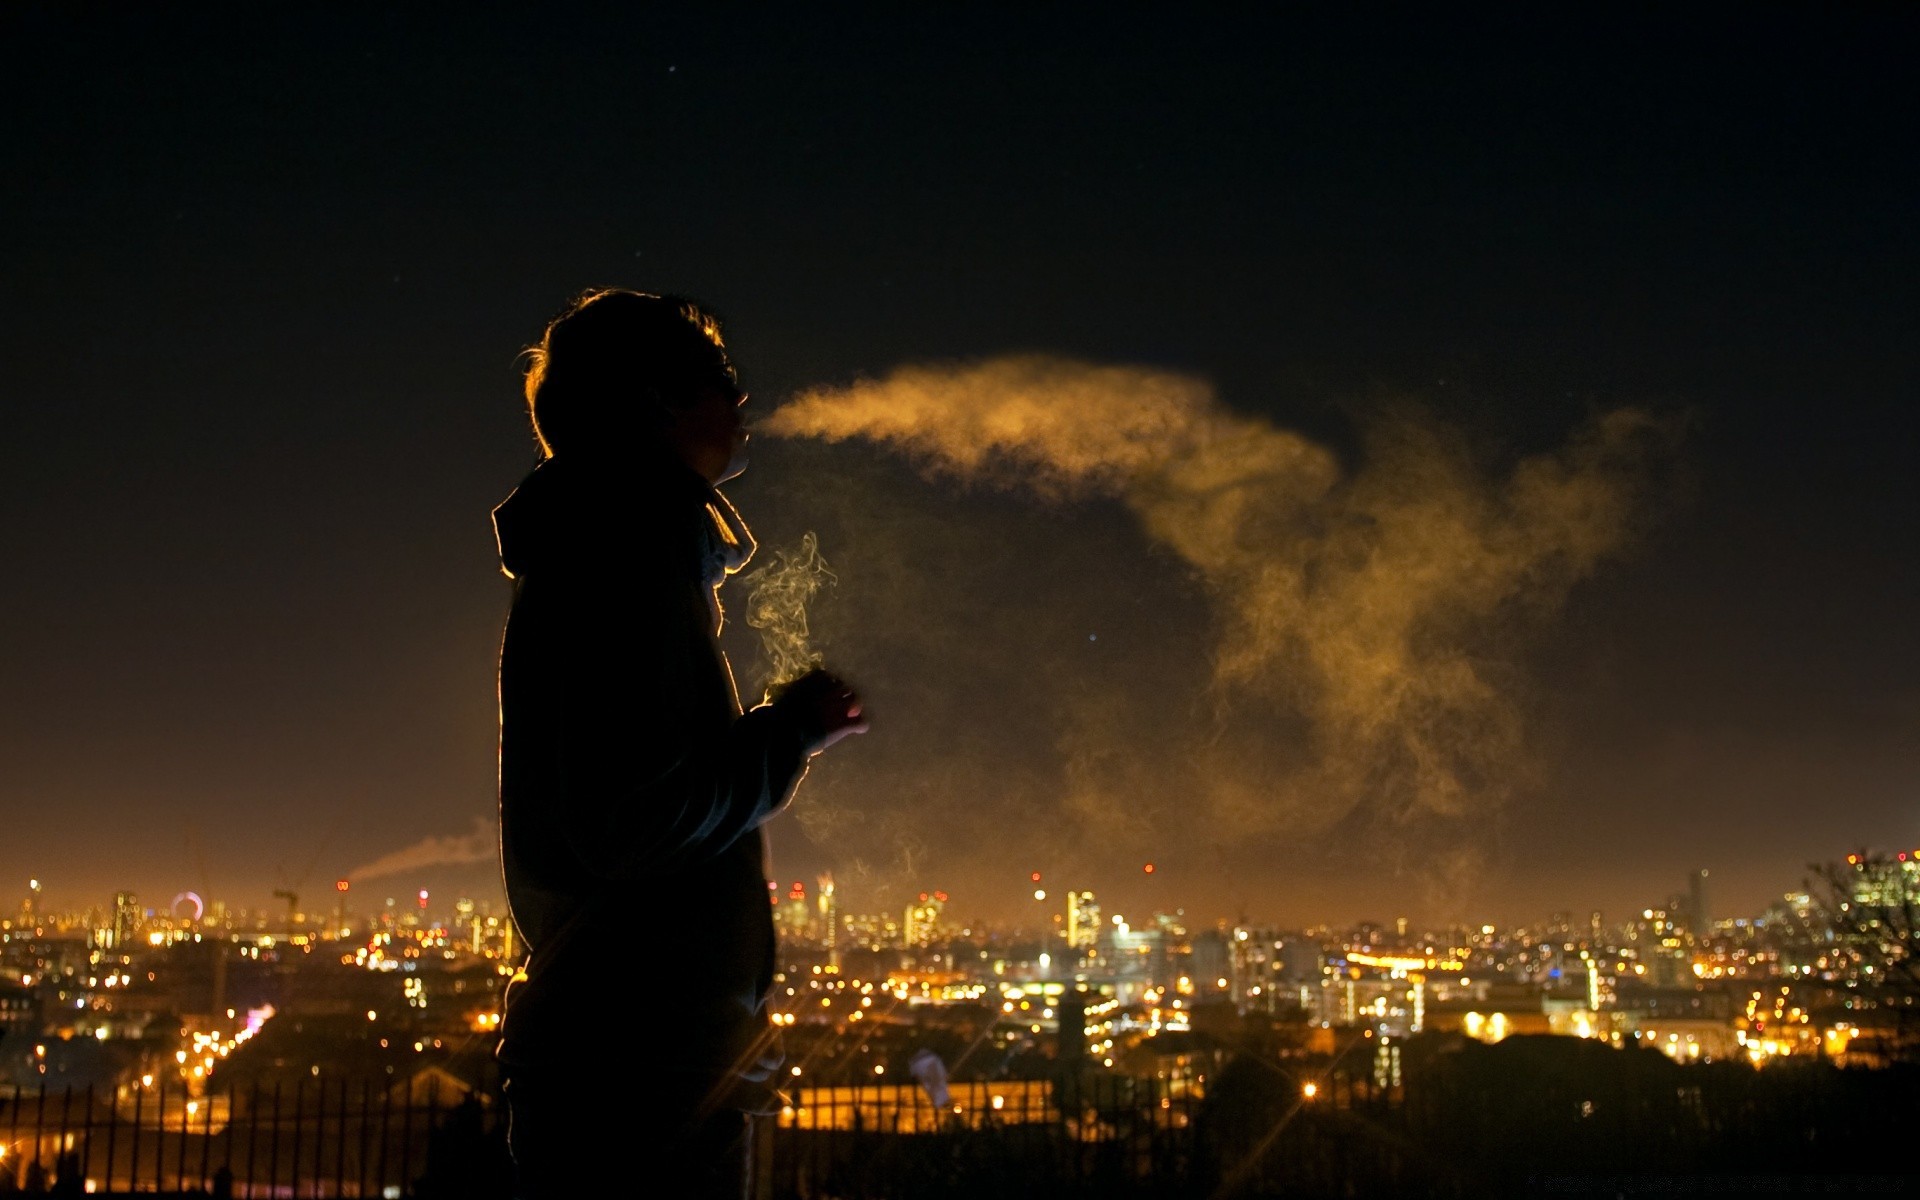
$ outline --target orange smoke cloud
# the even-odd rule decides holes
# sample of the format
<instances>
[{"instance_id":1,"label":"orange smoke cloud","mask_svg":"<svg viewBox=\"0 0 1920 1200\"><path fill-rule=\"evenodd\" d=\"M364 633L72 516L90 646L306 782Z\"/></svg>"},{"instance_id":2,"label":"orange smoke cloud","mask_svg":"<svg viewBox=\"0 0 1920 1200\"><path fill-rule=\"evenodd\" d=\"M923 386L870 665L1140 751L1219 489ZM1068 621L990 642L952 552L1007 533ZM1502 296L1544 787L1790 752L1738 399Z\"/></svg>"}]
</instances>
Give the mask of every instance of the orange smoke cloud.
<instances>
[{"instance_id":1,"label":"orange smoke cloud","mask_svg":"<svg viewBox=\"0 0 1920 1200\"><path fill-rule=\"evenodd\" d=\"M1449 429L1413 413L1374 426L1361 463L1349 471L1332 451L1301 435L1225 407L1205 381L1173 372L1028 354L952 366L904 366L879 379L803 392L759 426L772 437L871 441L909 457L930 475L1029 491L1051 501L1104 495L1126 505L1148 537L1181 558L1204 583L1212 606L1211 726L1191 747L1194 786L1206 789L1211 825L1226 835L1325 828L1363 803L1391 822L1454 821L1496 810L1528 775L1525 730L1509 663L1485 649L1500 633L1551 618L1570 589L1626 546L1643 500L1647 465L1670 442L1671 429L1637 409L1604 414L1558 449L1488 473ZM1093 797L1140 772L1090 726L1086 752L1069 747L1069 810L1112 812ZM1306 731L1277 761L1275 723Z\"/></svg>"}]
</instances>

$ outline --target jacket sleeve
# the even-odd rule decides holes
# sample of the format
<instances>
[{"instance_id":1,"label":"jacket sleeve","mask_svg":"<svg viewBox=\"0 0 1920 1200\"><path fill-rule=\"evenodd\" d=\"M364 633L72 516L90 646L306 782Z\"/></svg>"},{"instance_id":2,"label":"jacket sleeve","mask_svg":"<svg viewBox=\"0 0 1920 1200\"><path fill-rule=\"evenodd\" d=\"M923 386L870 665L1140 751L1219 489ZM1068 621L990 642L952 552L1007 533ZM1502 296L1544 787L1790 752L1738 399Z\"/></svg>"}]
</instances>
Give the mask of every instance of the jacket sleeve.
<instances>
[{"instance_id":1,"label":"jacket sleeve","mask_svg":"<svg viewBox=\"0 0 1920 1200\"><path fill-rule=\"evenodd\" d=\"M643 576L618 586L583 587L565 607L573 614L559 641L561 676L557 690L557 750L569 807L568 838L577 860L592 874L611 879L691 865L719 856L785 806L806 767L811 739L795 713L775 703L741 713L728 666L715 641L705 587L697 581Z\"/></svg>"}]
</instances>

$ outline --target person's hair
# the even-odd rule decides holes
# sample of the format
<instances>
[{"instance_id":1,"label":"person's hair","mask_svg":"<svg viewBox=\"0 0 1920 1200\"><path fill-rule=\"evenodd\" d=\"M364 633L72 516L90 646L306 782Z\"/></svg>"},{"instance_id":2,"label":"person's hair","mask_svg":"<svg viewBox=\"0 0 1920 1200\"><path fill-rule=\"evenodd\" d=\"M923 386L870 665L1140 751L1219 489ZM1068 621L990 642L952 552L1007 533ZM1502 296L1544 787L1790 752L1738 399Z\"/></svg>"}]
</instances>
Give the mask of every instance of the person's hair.
<instances>
[{"instance_id":1,"label":"person's hair","mask_svg":"<svg viewBox=\"0 0 1920 1200\"><path fill-rule=\"evenodd\" d=\"M545 457L552 457L558 448L661 435L670 409L691 402L701 387L721 383L731 386L737 382L716 315L689 298L609 288L585 291L549 322L538 344L527 348L524 387L534 434Z\"/></svg>"}]
</instances>

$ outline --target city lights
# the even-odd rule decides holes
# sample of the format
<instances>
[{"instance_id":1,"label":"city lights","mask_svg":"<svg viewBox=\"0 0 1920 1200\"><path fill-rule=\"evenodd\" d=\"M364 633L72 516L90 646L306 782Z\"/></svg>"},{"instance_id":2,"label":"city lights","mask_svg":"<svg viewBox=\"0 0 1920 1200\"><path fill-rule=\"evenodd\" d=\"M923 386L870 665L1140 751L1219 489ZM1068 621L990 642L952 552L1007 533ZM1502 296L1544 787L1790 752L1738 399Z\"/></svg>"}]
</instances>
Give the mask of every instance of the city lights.
<instances>
[{"instance_id":1,"label":"city lights","mask_svg":"<svg viewBox=\"0 0 1920 1200\"><path fill-rule=\"evenodd\" d=\"M1655 1050L1679 1063L1813 1061L1873 1066L1886 1054L1888 1019L1871 1001L1885 968L1866 918L1920 898L1920 862L1854 855L1843 867L1830 919L1855 921L1852 933L1804 934L1823 918L1813 898L1795 892L1761 917L1713 918L1696 892L1641 906L1621 921L1565 914L1513 929L1478 923L1422 931L1405 919L1344 929L1195 921L1179 910L1107 911L1089 887L1033 888L1024 926L960 919L971 898L927 885L891 911L862 912L846 889L795 882L774 890L780 1001L767 1015L787 1044L786 1079L805 1084L783 1118L804 1129L853 1118L822 1101L835 1088L863 1087L875 1120L899 1121L918 1085L908 1062L934 1029L962 1041L948 1114L962 1123L1012 1110L1005 1090L973 1090L972 1064L1081 1062L1087 1070L1153 1081L1146 1097L1170 1121L1186 1121L1185 1102L1203 1099L1225 1053L1180 1040L1223 1014L1276 1031L1286 1069L1314 1072L1299 1084L1301 1102L1334 1107L1328 1072L1351 1059L1377 1089L1400 1089L1402 1048L1423 1035L1499 1044L1523 1034ZM147 911L122 892L112 913L70 925L70 953L46 936L0 940L6 977L61 1017L31 1043L35 1078L56 1078L73 1046L139 1035L183 964L220 956L230 989L270 976L330 978L323 986L375 1001L348 1010L378 1050L402 1052L419 1065L385 1067L396 1076L441 1063L451 1040L499 1037L504 987L519 974L508 920L461 899L446 918L416 903L334 913L326 925L287 926L285 909L243 922L217 901ZM116 1091L179 1097L170 1119L228 1120L223 1081L250 1041L280 1027L273 1008L228 1005L183 1019L162 1074L144 1062ZM608 942L604 982L612 989L628 977L629 943ZM674 967L658 964L645 986L670 995ZM325 1057L312 1056L297 1068L314 1081L328 1075ZM36 928L60 927L61 915L39 912Z\"/></svg>"}]
</instances>

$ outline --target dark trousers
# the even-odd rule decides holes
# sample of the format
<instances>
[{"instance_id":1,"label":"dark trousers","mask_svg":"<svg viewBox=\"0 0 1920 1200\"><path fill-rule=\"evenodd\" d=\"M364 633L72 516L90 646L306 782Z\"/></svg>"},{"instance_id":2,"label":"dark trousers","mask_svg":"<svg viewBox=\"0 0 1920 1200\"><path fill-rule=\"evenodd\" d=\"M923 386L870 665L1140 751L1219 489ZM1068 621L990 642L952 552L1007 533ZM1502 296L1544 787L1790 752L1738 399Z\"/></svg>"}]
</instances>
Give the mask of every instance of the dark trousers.
<instances>
[{"instance_id":1,"label":"dark trousers","mask_svg":"<svg viewBox=\"0 0 1920 1200\"><path fill-rule=\"evenodd\" d=\"M683 1197L687 1200L751 1200L754 1143L752 1123L746 1114L726 1107L701 1114L699 1098L651 1091L648 1078L621 1079L612 1067L606 1074L589 1077L522 1070L510 1072L505 1086L510 1113L509 1143L515 1165L518 1200L579 1200L586 1197Z\"/></svg>"}]
</instances>

